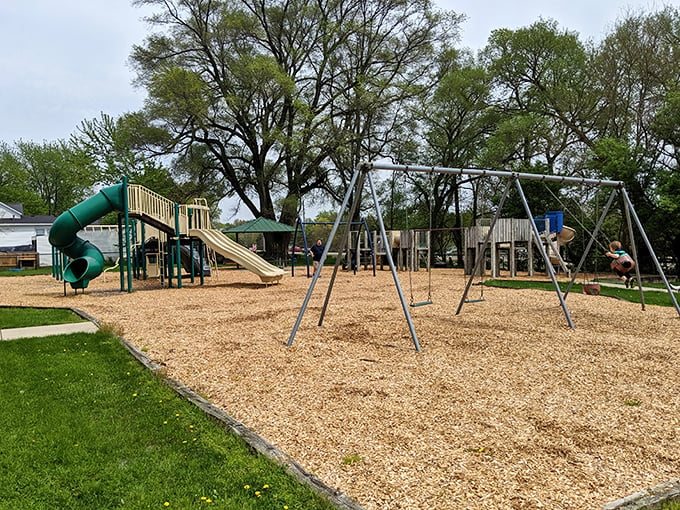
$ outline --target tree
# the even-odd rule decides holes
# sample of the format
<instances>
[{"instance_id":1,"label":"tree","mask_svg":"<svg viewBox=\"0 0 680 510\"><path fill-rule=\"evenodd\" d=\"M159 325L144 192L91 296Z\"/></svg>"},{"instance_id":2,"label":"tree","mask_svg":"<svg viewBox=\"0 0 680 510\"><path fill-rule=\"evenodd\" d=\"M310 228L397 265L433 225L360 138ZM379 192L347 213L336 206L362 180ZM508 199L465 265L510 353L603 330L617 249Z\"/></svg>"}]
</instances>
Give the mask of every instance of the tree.
<instances>
[{"instance_id":1,"label":"tree","mask_svg":"<svg viewBox=\"0 0 680 510\"><path fill-rule=\"evenodd\" d=\"M677 171L677 128L673 126L678 117L677 95L680 90L680 77L677 72L680 61L680 9L667 7L655 13L630 13L618 22L611 34L607 36L598 49L594 70L602 96L603 114L599 118L598 127L600 142L595 148L593 156L598 167L606 176L623 179L633 203L650 237L661 243L660 257L674 249L676 259L680 253L680 238L680 232L668 222L666 193L675 189L674 175Z\"/></svg>"},{"instance_id":2,"label":"tree","mask_svg":"<svg viewBox=\"0 0 680 510\"><path fill-rule=\"evenodd\" d=\"M175 202L186 203L197 197L205 198L215 214L219 214L218 203L226 193L223 177L215 167L212 158L206 156L204 147L190 147L184 152L174 157L168 157L155 149L170 141L170 135L162 129L152 125L142 112L124 114L117 118L104 114L97 118L83 121L79 127L77 134L71 137L71 143L90 157L95 163L100 173L101 182L107 184L118 182L125 176L130 183L142 185Z\"/></svg>"},{"instance_id":3,"label":"tree","mask_svg":"<svg viewBox=\"0 0 680 510\"><path fill-rule=\"evenodd\" d=\"M490 107L491 82L488 73L468 57L457 52L448 52L440 57L441 74L437 81L437 87L433 94L423 105L423 121L426 127L426 141L429 160L437 166L460 168L474 167L479 161L479 155L496 121L494 109ZM432 228L452 227L458 229L463 228L463 216L461 186L473 180L466 177L448 174L437 174L426 180L420 179L418 186L430 212ZM432 233L432 241L443 258L448 239L444 232ZM452 235L457 251L457 261L460 266L463 262L463 238L461 230L454 230ZM476 218L477 186L473 185L473 218ZM452 223L448 221L452 207L453 211Z\"/></svg>"},{"instance_id":4,"label":"tree","mask_svg":"<svg viewBox=\"0 0 680 510\"><path fill-rule=\"evenodd\" d=\"M314 2L310 0L277 1L245 0L234 2L139 0L135 4L155 5L161 9L150 21L163 32L150 36L144 46L134 48L132 59L141 82L150 93L146 112L156 125L164 128L172 137L163 150L180 154L201 144L229 184L231 191L254 215L275 219L278 211L282 222L291 223L296 217L304 196L317 189L325 189L338 198L347 186L347 174L361 158L377 156L391 137L391 126L398 117L398 105L422 91L419 82L423 80L439 17L431 11L430 1L376 0Z\"/></svg>"},{"instance_id":5,"label":"tree","mask_svg":"<svg viewBox=\"0 0 680 510\"><path fill-rule=\"evenodd\" d=\"M575 33L559 30L556 22L540 20L529 27L513 31L506 29L494 30L482 55L495 84L493 95L498 98L498 106L511 124L516 124L518 129L513 130L516 137L515 150L511 160L519 162L521 166L529 167L538 160L544 163L549 173L571 173L574 169L570 164L573 154L567 151L581 145L592 146L594 126L598 117L598 97L594 92L593 79L589 71L589 54ZM518 123L513 119L518 116L523 120Z\"/></svg>"},{"instance_id":6,"label":"tree","mask_svg":"<svg viewBox=\"0 0 680 510\"><path fill-rule=\"evenodd\" d=\"M38 143L19 141L12 148L4 144L0 150L0 176L9 186L0 193L0 200L19 202L25 205L24 212L30 215L42 214L47 215L57 215L81 201L89 194L97 179L97 172L85 154L70 146L64 141Z\"/></svg>"},{"instance_id":7,"label":"tree","mask_svg":"<svg viewBox=\"0 0 680 510\"><path fill-rule=\"evenodd\" d=\"M26 215L32 215L45 214L47 209L35 191L28 188L24 174L22 170L22 165L18 157L16 149L1 141L0 146L0 201L7 203L19 203L23 205L23 210Z\"/></svg>"}]
</instances>

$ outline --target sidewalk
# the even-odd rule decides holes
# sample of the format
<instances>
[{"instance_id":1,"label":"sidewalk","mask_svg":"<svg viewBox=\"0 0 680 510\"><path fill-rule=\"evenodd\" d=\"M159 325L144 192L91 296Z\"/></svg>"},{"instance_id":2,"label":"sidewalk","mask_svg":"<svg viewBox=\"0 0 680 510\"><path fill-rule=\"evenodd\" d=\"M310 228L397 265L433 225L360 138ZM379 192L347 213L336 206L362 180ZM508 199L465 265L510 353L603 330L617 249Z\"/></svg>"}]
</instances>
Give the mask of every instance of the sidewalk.
<instances>
[{"instance_id":1,"label":"sidewalk","mask_svg":"<svg viewBox=\"0 0 680 510\"><path fill-rule=\"evenodd\" d=\"M604 282L596 282L603 286L614 288L624 288L625 290L625 286L622 281L620 284ZM666 293L669 291L664 287L660 288L654 287L645 287L643 282L642 291L651 291L662 292ZM637 290L639 286L635 285L628 290ZM679 291L672 287L672 290L678 294Z\"/></svg>"},{"instance_id":2,"label":"sidewalk","mask_svg":"<svg viewBox=\"0 0 680 510\"><path fill-rule=\"evenodd\" d=\"M20 328L0 329L0 341L31 337L41 337L53 335L72 334L70 333L84 332L93 333L97 331L98 327L90 321L75 323Z\"/></svg>"}]
</instances>

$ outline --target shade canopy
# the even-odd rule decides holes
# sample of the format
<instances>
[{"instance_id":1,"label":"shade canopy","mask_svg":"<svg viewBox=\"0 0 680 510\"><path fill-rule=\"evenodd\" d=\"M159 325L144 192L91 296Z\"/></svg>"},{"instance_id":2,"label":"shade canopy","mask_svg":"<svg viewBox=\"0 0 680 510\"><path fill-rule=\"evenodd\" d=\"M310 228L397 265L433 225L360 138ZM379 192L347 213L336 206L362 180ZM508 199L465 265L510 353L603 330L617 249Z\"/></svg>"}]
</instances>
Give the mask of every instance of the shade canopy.
<instances>
[{"instance_id":1,"label":"shade canopy","mask_svg":"<svg viewBox=\"0 0 680 510\"><path fill-rule=\"evenodd\" d=\"M263 217L259 217L249 222L244 223L224 231L224 233L232 234L253 233L265 233L276 232L280 233L287 232L294 232L295 228L291 226L274 221Z\"/></svg>"}]
</instances>

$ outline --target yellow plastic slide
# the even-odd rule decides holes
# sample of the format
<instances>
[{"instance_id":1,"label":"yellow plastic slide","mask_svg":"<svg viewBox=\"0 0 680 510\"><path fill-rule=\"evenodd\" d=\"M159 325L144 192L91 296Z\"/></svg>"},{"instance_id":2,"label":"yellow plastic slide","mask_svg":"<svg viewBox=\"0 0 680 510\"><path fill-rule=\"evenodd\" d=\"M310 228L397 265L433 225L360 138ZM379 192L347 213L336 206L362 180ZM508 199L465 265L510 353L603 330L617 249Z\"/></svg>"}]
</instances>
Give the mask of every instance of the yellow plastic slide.
<instances>
[{"instance_id":1,"label":"yellow plastic slide","mask_svg":"<svg viewBox=\"0 0 680 510\"><path fill-rule=\"evenodd\" d=\"M283 270L269 263L255 253L231 239L221 232L213 229L192 229L189 233L190 236L198 237L209 247L218 253L244 267L259 276L264 283L275 283L279 281L284 274Z\"/></svg>"}]
</instances>

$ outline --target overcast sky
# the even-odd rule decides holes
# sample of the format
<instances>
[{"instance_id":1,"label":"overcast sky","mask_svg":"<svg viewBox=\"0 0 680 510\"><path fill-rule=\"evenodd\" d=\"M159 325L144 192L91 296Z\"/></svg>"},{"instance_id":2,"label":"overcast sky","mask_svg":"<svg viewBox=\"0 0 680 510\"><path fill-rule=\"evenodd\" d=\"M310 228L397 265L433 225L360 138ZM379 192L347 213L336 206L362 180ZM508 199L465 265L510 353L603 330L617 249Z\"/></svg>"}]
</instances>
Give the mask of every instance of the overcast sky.
<instances>
[{"instance_id":1,"label":"overcast sky","mask_svg":"<svg viewBox=\"0 0 680 510\"><path fill-rule=\"evenodd\" d=\"M142 19L144 12L131 6L129 0L17 0L0 2L0 140L11 143L20 139L37 141L67 139L82 120L98 117L101 111L114 116L141 108L144 94L131 85L133 75L127 63L132 46L142 42L147 29ZM519 1L483 0L434 0L440 7L464 13L469 17L463 26L462 45L477 49L485 44L491 31L496 28L517 28L529 25L541 17L555 19L561 27L578 32L582 38L600 39L628 9L657 10L665 4L659 1L596 0L523 0Z\"/></svg>"},{"instance_id":2,"label":"overcast sky","mask_svg":"<svg viewBox=\"0 0 680 510\"><path fill-rule=\"evenodd\" d=\"M144 93L131 85L133 75L127 62L132 46L143 41L147 28L142 19L144 11L131 6L129 0L26 0L0 2L0 95L0 140L11 143L20 139L37 141L67 139L82 120L98 117L101 111L114 116L142 107ZM517 28L528 25L542 17L555 19L561 27L578 32L583 39L592 38L598 41L629 8L649 11L661 8L665 2L655 1L595 0L523 0L519 1L481 0L434 0L440 7L464 13L469 17L463 26L462 44L476 50L485 44L491 31L496 28Z\"/></svg>"}]
</instances>

